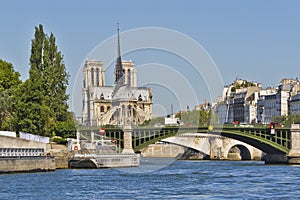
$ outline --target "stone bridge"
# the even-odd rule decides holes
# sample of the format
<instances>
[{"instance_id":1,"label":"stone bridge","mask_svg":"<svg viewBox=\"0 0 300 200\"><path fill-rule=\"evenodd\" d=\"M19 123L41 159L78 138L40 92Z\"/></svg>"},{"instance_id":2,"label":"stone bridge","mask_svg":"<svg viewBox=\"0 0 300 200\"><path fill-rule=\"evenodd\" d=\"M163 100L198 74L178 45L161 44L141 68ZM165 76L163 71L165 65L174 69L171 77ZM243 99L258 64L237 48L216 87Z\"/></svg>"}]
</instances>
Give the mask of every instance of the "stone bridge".
<instances>
[{"instance_id":1,"label":"stone bridge","mask_svg":"<svg viewBox=\"0 0 300 200\"><path fill-rule=\"evenodd\" d=\"M177 136L187 133L199 133L208 134L211 136L221 136L237 140L250 145L260 150L265 153L265 162L268 163L287 164L285 163L294 164L300 164L300 124L292 124L291 127L283 128L277 128L273 131L267 127L234 127L230 126L190 127L175 127L153 128L128 128L124 127L123 130L119 128L110 128L106 129L104 135L112 139L123 149L122 153L130 153L137 152L151 144L152 144L170 137ZM92 127L87 130L82 129L77 131L92 131L96 132L99 127ZM246 145L235 144L242 151L246 149ZM210 139L209 147L217 146L216 149L218 149L218 146L213 144ZM227 151L224 147L224 152L228 152ZM222 156L221 154L217 154L217 156ZM230 145L224 145L226 146L230 147ZM198 141L201 147L200 141ZM213 151L210 152L212 155Z\"/></svg>"},{"instance_id":2,"label":"stone bridge","mask_svg":"<svg viewBox=\"0 0 300 200\"><path fill-rule=\"evenodd\" d=\"M237 156L234 152L234 147L238 148L240 152L240 158L235 159L250 160L260 160L262 156L262 151L256 148L243 142L233 139L221 136L215 135L211 135L204 133L186 133L175 136L169 137L161 141L165 142L178 145L198 151L205 156L209 156L211 160L212 159L225 159L234 158L231 156Z\"/></svg>"}]
</instances>

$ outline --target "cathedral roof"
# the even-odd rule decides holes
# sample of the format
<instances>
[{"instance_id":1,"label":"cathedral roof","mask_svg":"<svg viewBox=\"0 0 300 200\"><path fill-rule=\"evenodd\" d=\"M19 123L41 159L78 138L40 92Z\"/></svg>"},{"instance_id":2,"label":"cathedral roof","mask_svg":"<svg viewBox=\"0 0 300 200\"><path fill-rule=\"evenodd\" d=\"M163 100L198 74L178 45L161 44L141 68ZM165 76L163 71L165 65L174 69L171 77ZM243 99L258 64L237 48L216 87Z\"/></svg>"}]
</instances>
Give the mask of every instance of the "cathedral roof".
<instances>
[{"instance_id":1,"label":"cathedral roof","mask_svg":"<svg viewBox=\"0 0 300 200\"><path fill-rule=\"evenodd\" d=\"M129 99L127 100L133 99L148 100L150 95L149 90L145 87L131 87L127 85L124 85L120 87L119 88L114 95L113 99L120 100Z\"/></svg>"},{"instance_id":2,"label":"cathedral roof","mask_svg":"<svg viewBox=\"0 0 300 200\"><path fill-rule=\"evenodd\" d=\"M113 87L111 86L104 86L102 87L95 87L94 86L93 91L95 98L96 99L102 99L102 97L106 100L111 100L112 98Z\"/></svg>"},{"instance_id":3,"label":"cathedral roof","mask_svg":"<svg viewBox=\"0 0 300 200\"><path fill-rule=\"evenodd\" d=\"M110 86L99 87L95 87L93 88L93 92L95 99L99 99L110 100L114 99L115 100L140 100L144 101L145 100L149 100L151 95L147 87L131 87L127 85L124 85L120 87L119 88L114 95L112 98L114 87Z\"/></svg>"}]
</instances>

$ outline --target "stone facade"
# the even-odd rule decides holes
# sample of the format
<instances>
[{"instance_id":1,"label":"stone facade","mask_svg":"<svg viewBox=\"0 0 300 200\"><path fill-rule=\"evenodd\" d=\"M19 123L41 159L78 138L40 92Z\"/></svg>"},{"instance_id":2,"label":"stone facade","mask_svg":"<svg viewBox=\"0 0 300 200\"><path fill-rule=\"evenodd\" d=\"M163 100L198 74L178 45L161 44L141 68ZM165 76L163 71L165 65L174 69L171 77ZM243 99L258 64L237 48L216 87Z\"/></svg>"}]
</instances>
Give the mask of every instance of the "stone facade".
<instances>
[{"instance_id":1,"label":"stone facade","mask_svg":"<svg viewBox=\"0 0 300 200\"><path fill-rule=\"evenodd\" d=\"M234 122L251 124L252 123L258 123L267 124L271 122L274 116L282 116L290 114L300 114L300 81L297 79L283 79L277 88L270 88L262 89L260 84L243 80L237 80L229 86L225 86L222 95L218 100L215 109L219 119L219 123L223 124L226 123L234 123Z\"/></svg>"},{"instance_id":2,"label":"stone facade","mask_svg":"<svg viewBox=\"0 0 300 200\"><path fill-rule=\"evenodd\" d=\"M261 84L253 82L248 82L245 80L237 80L229 86L225 86L222 95L218 101L216 108L216 114L218 115L219 123L223 124L226 123L231 123L235 122L242 123L251 123L256 122L256 114L257 110L256 108L256 104L259 98L259 93L261 90Z\"/></svg>"},{"instance_id":3,"label":"stone facade","mask_svg":"<svg viewBox=\"0 0 300 200\"><path fill-rule=\"evenodd\" d=\"M127 118L135 125L141 124L146 120L151 119L152 113L152 93L151 88L143 87L136 87L136 77L135 64L131 61L123 61L125 67L124 71L127 71L128 74L124 73L126 83L118 88L118 91L114 91L114 86L106 86L104 81L105 77L104 72L103 65L100 65L101 61L86 61L84 71L84 77L83 100L82 123L86 125L98 126L107 125L118 125L123 123L120 115L119 114L126 110ZM95 63L98 63L99 69L95 70ZM99 81L97 77L101 77ZM101 72L99 75L96 73Z\"/></svg>"},{"instance_id":4,"label":"stone facade","mask_svg":"<svg viewBox=\"0 0 300 200\"><path fill-rule=\"evenodd\" d=\"M299 114L300 116L300 90L297 95L292 96L289 102L289 113L292 114Z\"/></svg>"}]
</instances>

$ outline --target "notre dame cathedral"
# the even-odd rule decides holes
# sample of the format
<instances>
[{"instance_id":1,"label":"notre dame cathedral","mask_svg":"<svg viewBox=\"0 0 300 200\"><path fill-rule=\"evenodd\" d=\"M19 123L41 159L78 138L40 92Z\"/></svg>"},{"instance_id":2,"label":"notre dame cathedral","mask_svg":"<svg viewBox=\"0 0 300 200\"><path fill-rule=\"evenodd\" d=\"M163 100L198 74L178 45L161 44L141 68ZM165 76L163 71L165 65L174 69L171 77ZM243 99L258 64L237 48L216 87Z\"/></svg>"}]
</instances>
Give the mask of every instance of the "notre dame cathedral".
<instances>
[{"instance_id":1,"label":"notre dame cathedral","mask_svg":"<svg viewBox=\"0 0 300 200\"><path fill-rule=\"evenodd\" d=\"M83 71L84 78L82 94L83 98L82 121L83 125L92 126L115 125L122 126L126 124L134 125L136 126L143 123L147 120L150 120L152 115L152 93L151 88L145 87L137 87L137 76L134 62L130 61L121 61L119 28L118 28L118 35L117 56L114 73L115 77L114 79L115 83L114 86L105 86L105 70L102 62L97 60L86 60Z\"/></svg>"}]
</instances>

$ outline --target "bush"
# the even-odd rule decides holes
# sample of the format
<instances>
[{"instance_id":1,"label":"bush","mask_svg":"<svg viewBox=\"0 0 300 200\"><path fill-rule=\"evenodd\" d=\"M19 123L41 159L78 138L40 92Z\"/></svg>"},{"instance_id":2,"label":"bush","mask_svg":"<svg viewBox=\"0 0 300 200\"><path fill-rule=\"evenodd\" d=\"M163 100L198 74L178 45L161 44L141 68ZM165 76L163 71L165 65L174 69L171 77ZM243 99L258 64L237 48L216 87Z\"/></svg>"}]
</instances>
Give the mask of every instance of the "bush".
<instances>
[{"instance_id":1,"label":"bush","mask_svg":"<svg viewBox=\"0 0 300 200\"><path fill-rule=\"evenodd\" d=\"M61 138L58 137L54 138L53 137L53 142L54 142L58 144L66 145L68 143L66 139L65 138Z\"/></svg>"}]
</instances>

